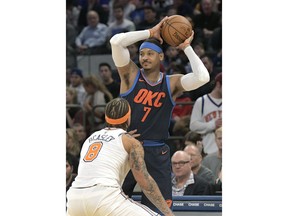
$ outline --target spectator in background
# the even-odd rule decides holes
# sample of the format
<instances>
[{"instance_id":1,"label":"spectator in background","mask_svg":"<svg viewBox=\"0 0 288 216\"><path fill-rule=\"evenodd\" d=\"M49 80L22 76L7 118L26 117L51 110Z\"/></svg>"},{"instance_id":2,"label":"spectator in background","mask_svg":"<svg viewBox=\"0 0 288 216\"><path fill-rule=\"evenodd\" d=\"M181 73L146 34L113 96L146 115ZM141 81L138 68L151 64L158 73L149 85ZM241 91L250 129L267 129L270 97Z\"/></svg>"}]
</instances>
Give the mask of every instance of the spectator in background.
<instances>
[{"instance_id":1,"label":"spectator in background","mask_svg":"<svg viewBox=\"0 0 288 216\"><path fill-rule=\"evenodd\" d=\"M120 83L117 82L113 79L112 74L112 70L110 64L106 63L107 62L103 62L99 64L99 74L102 79L102 80L104 84L111 94L112 94L113 98L115 98L119 96L120 88Z\"/></svg>"},{"instance_id":2,"label":"spectator in background","mask_svg":"<svg viewBox=\"0 0 288 216\"><path fill-rule=\"evenodd\" d=\"M80 149L81 148L83 144L87 137L87 134L85 129L83 125L84 124L82 124L78 122L79 123L74 123L72 127L72 128L76 131L78 139L80 145Z\"/></svg>"},{"instance_id":3,"label":"spectator in background","mask_svg":"<svg viewBox=\"0 0 288 216\"><path fill-rule=\"evenodd\" d=\"M188 153L191 157L191 164L193 174L197 175L197 176L202 178L211 184L213 184L216 179L212 171L203 165L201 164L203 157L202 159L201 151L196 145L192 144L188 145L185 146L184 151Z\"/></svg>"},{"instance_id":4,"label":"spectator in background","mask_svg":"<svg viewBox=\"0 0 288 216\"><path fill-rule=\"evenodd\" d=\"M184 142L185 146L190 145L196 145L199 149L199 150L201 153L202 158L203 158L207 155L204 151L204 149L202 135L198 133L191 131L189 131L189 132L185 134L184 138Z\"/></svg>"},{"instance_id":5,"label":"spectator in background","mask_svg":"<svg viewBox=\"0 0 288 216\"><path fill-rule=\"evenodd\" d=\"M151 6L145 6L144 9L144 21L140 22L136 27L137 30L142 30L151 28L158 24L159 21L157 17L157 13L155 9Z\"/></svg>"},{"instance_id":6,"label":"spectator in background","mask_svg":"<svg viewBox=\"0 0 288 216\"><path fill-rule=\"evenodd\" d=\"M71 87L66 87L66 128L71 128L74 122L74 118L76 114L81 108L73 105L77 105L77 93L75 89Z\"/></svg>"},{"instance_id":7,"label":"spectator in background","mask_svg":"<svg viewBox=\"0 0 288 216\"><path fill-rule=\"evenodd\" d=\"M141 66L139 62L139 51L138 53L139 46L137 42L133 44L132 44L127 47L130 54L130 58L138 67L142 67Z\"/></svg>"},{"instance_id":8,"label":"spectator in background","mask_svg":"<svg viewBox=\"0 0 288 216\"><path fill-rule=\"evenodd\" d=\"M207 46L207 52L210 53L211 53L212 57L213 64L216 71L222 71L222 17L221 20L221 26L215 29L212 34Z\"/></svg>"},{"instance_id":9,"label":"spectator in background","mask_svg":"<svg viewBox=\"0 0 288 216\"><path fill-rule=\"evenodd\" d=\"M133 12L136 8L136 6L129 0L111 0L109 3L109 14L108 25L114 21L115 21L115 18L113 14L114 14L113 10L114 5L118 4L122 6L124 10L124 16L125 18L130 20L130 16L131 12Z\"/></svg>"},{"instance_id":10,"label":"spectator in background","mask_svg":"<svg viewBox=\"0 0 288 216\"><path fill-rule=\"evenodd\" d=\"M66 0L66 24L68 24L72 26L76 31L77 33L78 24L78 20L80 11L76 4L74 0Z\"/></svg>"},{"instance_id":11,"label":"spectator in background","mask_svg":"<svg viewBox=\"0 0 288 216\"><path fill-rule=\"evenodd\" d=\"M186 0L173 0L173 4L167 8L167 9L172 7L176 9L177 10L177 14L179 15L186 16L191 16L193 13L194 7L193 9L193 4L192 4Z\"/></svg>"},{"instance_id":12,"label":"spectator in background","mask_svg":"<svg viewBox=\"0 0 288 216\"><path fill-rule=\"evenodd\" d=\"M135 24L130 20L124 17L124 9L122 5L120 4L114 4L113 9L113 11L114 21L109 24L108 27L108 39L109 39L113 36L118 33L130 31L134 31L136 28L135 29Z\"/></svg>"},{"instance_id":13,"label":"spectator in background","mask_svg":"<svg viewBox=\"0 0 288 216\"><path fill-rule=\"evenodd\" d=\"M195 52L198 56L200 58L206 54L205 48L202 42L200 41L198 41L194 43L193 48Z\"/></svg>"},{"instance_id":14,"label":"spectator in background","mask_svg":"<svg viewBox=\"0 0 288 216\"><path fill-rule=\"evenodd\" d=\"M165 69L167 75L171 75L174 72L173 69L175 70L176 69L172 67L178 67L174 65L178 65L181 64L181 59L179 57L179 50L175 47L169 45L164 52L165 52L165 57L162 63ZM181 68L182 70L181 73L185 72L186 75L186 73L185 68ZM178 68L177 68L175 73L178 72Z\"/></svg>"},{"instance_id":15,"label":"spectator in background","mask_svg":"<svg viewBox=\"0 0 288 216\"><path fill-rule=\"evenodd\" d=\"M173 196L194 195L209 195L211 192L209 183L205 181L205 180L198 176L193 174L192 170L192 166L191 159L189 154L183 151L176 151L173 155L171 159L173 175L172 173L172 192Z\"/></svg>"},{"instance_id":16,"label":"spectator in background","mask_svg":"<svg viewBox=\"0 0 288 216\"><path fill-rule=\"evenodd\" d=\"M212 195L222 195L222 168L221 166L219 173L218 172L218 177L214 183L212 185Z\"/></svg>"},{"instance_id":17,"label":"spectator in background","mask_svg":"<svg viewBox=\"0 0 288 216\"><path fill-rule=\"evenodd\" d=\"M77 61L76 54L77 56L76 50L75 41L77 34L77 27L73 22L74 15L72 13L73 8L76 8L72 5L68 5L66 6L66 68L72 68L76 67L77 63ZM69 0L67 0L67 5L68 3Z\"/></svg>"},{"instance_id":18,"label":"spectator in background","mask_svg":"<svg viewBox=\"0 0 288 216\"><path fill-rule=\"evenodd\" d=\"M79 54L103 54L108 52L106 45L108 33L108 26L104 24L99 22L99 16L97 12L93 11L89 11L87 14L87 18L88 26L84 27L80 34L78 35L75 41L78 51Z\"/></svg>"},{"instance_id":19,"label":"spectator in background","mask_svg":"<svg viewBox=\"0 0 288 216\"><path fill-rule=\"evenodd\" d=\"M194 29L198 32L200 32L203 39L204 46L206 47L213 32L216 28L220 27L221 23L221 15L218 11L213 11L213 1L215 0L201 0L201 5L200 14L195 15L193 18L195 25Z\"/></svg>"},{"instance_id":20,"label":"spectator in background","mask_svg":"<svg viewBox=\"0 0 288 216\"><path fill-rule=\"evenodd\" d=\"M222 73L219 73L216 77L214 83L214 88L210 93L198 98L194 104L191 116L190 123L190 130L198 133L202 134L203 138L203 142L204 148L205 153L210 154L218 151L217 146L215 142L215 137L214 130L222 126Z\"/></svg>"},{"instance_id":21,"label":"spectator in background","mask_svg":"<svg viewBox=\"0 0 288 216\"><path fill-rule=\"evenodd\" d=\"M87 125L85 125L86 130L88 135L89 135L94 131L99 129L103 127L105 122L104 119L104 115L105 107L106 103L110 101L113 97L112 95L103 83L96 76L92 75L92 76L85 77L83 81L83 85L87 94L82 108L84 112L86 118ZM82 118L79 122L83 122Z\"/></svg>"},{"instance_id":22,"label":"spectator in background","mask_svg":"<svg viewBox=\"0 0 288 216\"><path fill-rule=\"evenodd\" d=\"M222 139L222 127L219 127L219 128L215 130L215 141L217 145L218 151L214 153L208 155L203 159L202 164L203 165L210 169L213 172L214 176L218 177L219 178L220 173L222 178ZM220 172L221 170L221 174Z\"/></svg>"},{"instance_id":23,"label":"spectator in background","mask_svg":"<svg viewBox=\"0 0 288 216\"><path fill-rule=\"evenodd\" d=\"M175 136L184 136L189 130L190 117L192 108L192 104L181 104L182 102L185 103L190 103L192 102L187 91L181 93L175 100L176 104L173 109L171 122L172 132L171 134ZM172 64L171 67L171 75L176 74L183 74L183 75L187 74L185 69L183 65L179 64ZM182 146L183 143L179 144Z\"/></svg>"},{"instance_id":24,"label":"spectator in background","mask_svg":"<svg viewBox=\"0 0 288 216\"><path fill-rule=\"evenodd\" d=\"M76 177L76 173L73 173L74 169L73 164L73 159L71 155L70 154L66 154L66 192L67 192L75 178Z\"/></svg>"},{"instance_id":25,"label":"spectator in background","mask_svg":"<svg viewBox=\"0 0 288 216\"><path fill-rule=\"evenodd\" d=\"M144 20L144 10L145 2L147 1L143 0L134 0L130 2L135 5L135 10L132 11L129 16L131 21L136 25L137 25Z\"/></svg>"},{"instance_id":26,"label":"spectator in background","mask_svg":"<svg viewBox=\"0 0 288 216\"><path fill-rule=\"evenodd\" d=\"M72 173L73 173L77 174L78 170L79 161L80 153L80 146L78 140L77 134L75 130L71 128L67 128L66 131L66 159L69 158L69 160L73 167ZM67 169L66 170L67 172ZM67 185L66 186L67 188Z\"/></svg>"},{"instance_id":27,"label":"spectator in background","mask_svg":"<svg viewBox=\"0 0 288 216\"><path fill-rule=\"evenodd\" d=\"M105 10L100 3L101 0L86 0L86 2L81 5L81 8L78 19L78 33L80 33L83 29L85 27L88 25L87 19L87 15L89 11L95 11L99 16L99 22L107 25L109 11Z\"/></svg>"},{"instance_id":28,"label":"spectator in background","mask_svg":"<svg viewBox=\"0 0 288 216\"><path fill-rule=\"evenodd\" d=\"M83 105L84 100L85 98L86 92L82 83L83 81L83 75L82 70L81 70L77 68L73 68L71 71L70 76L70 83L69 87L71 87L75 89L77 93L77 100L78 104Z\"/></svg>"}]
</instances>

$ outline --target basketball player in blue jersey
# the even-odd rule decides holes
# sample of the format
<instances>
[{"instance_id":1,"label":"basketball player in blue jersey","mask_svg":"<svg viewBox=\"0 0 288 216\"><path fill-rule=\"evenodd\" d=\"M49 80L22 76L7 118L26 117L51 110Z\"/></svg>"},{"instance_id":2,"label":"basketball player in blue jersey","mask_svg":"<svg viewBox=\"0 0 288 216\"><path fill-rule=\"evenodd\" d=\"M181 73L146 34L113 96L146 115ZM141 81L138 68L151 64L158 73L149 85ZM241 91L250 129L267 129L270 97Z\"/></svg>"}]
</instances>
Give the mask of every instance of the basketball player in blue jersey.
<instances>
[{"instance_id":1,"label":"basketball player in blue jersey","mask_svg":"<svg viewBox=\"0 0 288 216\"><path fill-rule=\"evenodd\" d=\"M116 66L121 79L120 92L120 96L128 100L131 107L131 124L129 128L130 131L136 131L141 136L137 137L143 144L145 155L145 161L149 172L153 177L157 183L167 203L172 207L171 165L170 150L168 145L164 143L168 136L169 126L173 108L175 104L174 100L183 92L193 90L203 85L208 82L210 78L207 69L199 58L195 53L190 45L194 34L192 30L192 35L176 48L183 50L190 62L193 72L185 75L179 74L166 76L164 72L160 72L160 63L164 58L164 54L161 45L163 41L160 35L161 26L168 17L164 17L157 25L150 29L116 34L110 40L113 60ZM139 62L142 68L139 68L130 58L128 46L142 40L146 40L141 45L139 49ZM131 196L136 183L131 172L129 172L125 180L122 188L127 195ZM141 202L155 211L160 212L147 198L143 193Z\"/></svg>"}]
</instances>

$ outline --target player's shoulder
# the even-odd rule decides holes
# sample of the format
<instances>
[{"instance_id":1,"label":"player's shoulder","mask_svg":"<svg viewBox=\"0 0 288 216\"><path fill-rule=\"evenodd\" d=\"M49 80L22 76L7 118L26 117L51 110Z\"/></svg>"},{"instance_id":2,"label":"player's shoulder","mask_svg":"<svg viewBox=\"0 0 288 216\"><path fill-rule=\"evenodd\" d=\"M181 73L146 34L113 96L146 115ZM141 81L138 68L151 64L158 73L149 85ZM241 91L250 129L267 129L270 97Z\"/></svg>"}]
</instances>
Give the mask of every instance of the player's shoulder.
<instances>
[{"instance_id":1,"label":"player's shoulder","mask_svg":"<svg viewBox=\"0 0 288 216\"><path fill-rule=\"evenodd\" d=\"M129 153L132 148L135 148L141 146L141 143L131 135L128 133L126 133L122 135L122 141L125 148L128 153Z\"/></svg>"}]
</instances>

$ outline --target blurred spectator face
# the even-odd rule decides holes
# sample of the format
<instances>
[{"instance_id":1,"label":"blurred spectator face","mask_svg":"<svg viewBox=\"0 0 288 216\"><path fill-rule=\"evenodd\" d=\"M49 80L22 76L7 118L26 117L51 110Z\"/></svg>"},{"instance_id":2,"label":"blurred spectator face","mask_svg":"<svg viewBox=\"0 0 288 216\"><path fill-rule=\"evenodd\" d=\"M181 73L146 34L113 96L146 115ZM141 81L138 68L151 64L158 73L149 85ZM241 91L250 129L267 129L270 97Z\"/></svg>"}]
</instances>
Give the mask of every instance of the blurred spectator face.
<instances>
[{"instance_id":1,"label":"blurred spectator face","mask_svg":"<svg viewBox=\"0 0 288 216\"><path fill-rule=\"evenodd\" d=\"M123 8L117 8L113 10L114 16L116 20L120 20L124 17L124 13L122 9Z\"/></svg>"},{"instance_id":2,"label":"blurred spectator face","mask_svg":"<svg viewBox=\"0 0 288 216\"><path fill-rule=\"evenodd\" d=\"M96 27L99 22L99 17L98 13L97 13L94 11L89 11L87 17L87 21L88 25L92 27Z\"/></svg>"},{"instance_id":3,"label":"blurred spectator face","mask_svg":"<svg viewBox=\"0 0 288 216\"><path fill-rule=\"evenodd\" d=\"M206 14L210 14L212 11L212 6L213 8L212 1L213 0L202 0L201 5L202 9L205 15Z\"/></svg>"},{"instance_id":4,"label":"blurred spectator face","mask_svg":"<svg viewBox=\"0 0 288 216\"><path fill-rule=\"evenodd\" d=\"M75 74L72 74L70 77L70 82L73 87L75 87L79 86L82 82L82 78L79 76Z\"/></svg>"},{"instance_id":5,"label":"blurred spectator face","mask_svg":"<svg viewBox=\"0 0 288 216\"><path fill-rule=\"evenodd\" d=\"M217 145L219 150L222 150L222 129L220 130L216 130L215 133L215 141Z\"/></svg>"},{"instance_id":6,"label":"blurred spectator face","mask_svg":"<svg viewBox=\"0 0 288 216\"><path fill-rule=\"evenodd\" d=\"M136 53L138 56L138 46L137 48L136 44L132 44L127 47L131 56L132 54L134 56Z\"/></svg>"},{"instance_id":7,"label":"blurred spectator face","mask_svg":"<svg viewBox=\"0 0 288 216\"><path fill-rule=\"evenodd\" d=\"M85 140L86 138L86 132L83 126L84 125L76 125L74 126L73 127L73 128L76 132L78 136L79 141L81 141L81 142Z\"/></svg>"},{"instance_id":8,"label":"blurred spectator face","mask_svg":"<svg viewBox=\"0 0 288 216\"><path fill-rule=\"evenodd\" d=\"M74 95L70 92L66 90L66 104L72 104L73 103L73 99Z\"/></svg>"},{"instance_id":9,"label":"blurred spectator face","mask_svg":"<svg viewBox=\"0 0 288 216\"><path fill-rule=\"evenodd\" d=\"M112 76L112 73L108 66L101 66L99 70L100 75L104 82L105 81L109 81Z\"/></svg>"},{"instance_id":10,"label":"blurred spectator face","mask_svg":"<svg viewBox=\"0 0 288 216\"><path fill-rule=\"evenodd\" d=\"M179 53L179 52L176 47L169 46L166 51L165 53L168 58L172 58L176 57Z\"/></svg>"},{"instance_id":11,"label":"blurred spectator face","mask_svg":"<svg viewBox=\"0 0 288 216\"><path fill-rule=\"evenodd\" d=\"M210 59L206 56L204 57L201 58L201 59L203 63L209 72L210 74L213 70L213 62L210 60L212 59Z\"/></svg>"},{"instance_id":12,"label":"blurred spectator face","mask_svg":"<svg viewBox=\"0 0 288 216\"><path fill-rule=\"evenodd\" d=\"M191 162L190 157L187 153L182 151L178 151L177 153L176 151L172 157L171 161L172 165L172 170L176 177L181 177L185 176L190 175L191 171Z\"/></svg>"},{"instance_id":13,"label":"blurred spectator face","mask_svg":"<svg viewBox=\"0 0 288 216\"><path fill-rule=\"evenodd\" d=\"M156 17L156 13L150 9L144 9L144 19L149 22L153 22L154 21Z\"/></svg>"},{"instance_id":14,"label":"blurred spectator face","mask_svg":"<svg viewBox=\"0 0 288 216\"><path fill-rule=\"evenodd\" d=\"M188 153L191 157L191 160L192 168L195 168L199 166L202 160L202 157L198 148L196 147L198 146L193 145L189 145L185 147L184 151Z\"/></svg>"},{"instance_id":15,"label":"blurred spectator face","mask_svg":"<svg viewBox=\"0 0 288 216\"><path fill-rule=\"evenodd\" d=\"M197 43L194 47L194 50L198 57L199 57L205 54L205 50L202 45L198 44Z\"/></svg>"},{"instance_id":16,"label":"blurred spectator face","mask_svg":"<svg viewBox=\"0 0 288 216\"><path fill-rule=\"evenodd\" d=\"M71 166L68 162L67 160L66 162L66 181L69 180L73 172L73 166Z\"/></svg>"},{"instance_id":17,"label":"blurred spectator face","mask_svg":"<svg viewBox=\"0 0 288 216\"><path fill-rule=\"evenodd\" d=\"M84 85L84 88L87 94L94 94L96 91L97 90L96 87L92 86L94 85L89 84L88 85Z\"/></svg>"},{"instance_id":18,"label":"blurred spectator face","mask_svg":"<svg viewBox=\"0 0 288 216\"><path fill-rule=\"evenodd\" d=\"M175 8L170 8L167 12L167 16L177 15L177 9Z\"/></svg>"}]
</instances>

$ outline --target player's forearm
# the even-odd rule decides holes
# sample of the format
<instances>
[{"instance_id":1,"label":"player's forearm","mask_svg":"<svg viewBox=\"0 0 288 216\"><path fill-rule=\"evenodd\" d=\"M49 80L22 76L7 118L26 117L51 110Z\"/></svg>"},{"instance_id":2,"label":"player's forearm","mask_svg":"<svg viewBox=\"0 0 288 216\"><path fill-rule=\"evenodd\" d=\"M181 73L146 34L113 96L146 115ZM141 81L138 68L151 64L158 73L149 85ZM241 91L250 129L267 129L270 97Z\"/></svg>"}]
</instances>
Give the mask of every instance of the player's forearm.
<instances>
[{"instance_id":1,"label":"player's forearm","mask_svg":"<svg viewBox=\"0 0 288 216\"><path fill-rule=\"evenodd\" d=\"M159 188L154 180L151 176L149 176L146 182L146 184L142 184L142 186L140 185L141 188L144 193L151 202L165 215L173 215L172 211L171 210L168 206L161 193L159 189Z\"/></svg>"},{"instance_id":2,"label":"player's forearm","mask_svg":"<svg viewBox=\"0 0 288 216\"><path fill-rule=\"evenodd\" d=\"M111 47L112 53L112 57L116 66L118 67L122 67L126 65L130 62L130 56L129 51L126 46L128 46L135 43L136 42L147 39L150 37L150 31L148 30L143 30L139 31L135 31L123 33L120 33L113 36L110 40Z\"/></svg>"},{"instance_id":3,"label":"player's forearm","mask_svg":"<svg viewBox=\"0 0 288 216\"><path fill-rule=\"evenodd\" d=\"M186 55L191 65L193 72L194 73L189 73L181 77L181 83L183 87L186 91L190 91L198 88L208 82L209 82L210 78L209 72L201 60L194 51L191 46L187 46L184 50L184 52Z\"/></svg>"}]
</instances>

